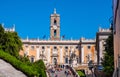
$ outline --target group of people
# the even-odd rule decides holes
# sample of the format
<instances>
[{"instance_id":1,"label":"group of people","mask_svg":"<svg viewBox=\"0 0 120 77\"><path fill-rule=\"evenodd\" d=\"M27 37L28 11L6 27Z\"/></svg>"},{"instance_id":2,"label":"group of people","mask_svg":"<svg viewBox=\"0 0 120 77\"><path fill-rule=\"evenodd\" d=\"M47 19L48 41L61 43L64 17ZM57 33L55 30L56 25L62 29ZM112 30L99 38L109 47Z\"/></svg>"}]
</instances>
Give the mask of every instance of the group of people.
<instances>
[{"instance_id":1,"label":"group of people","mask_svg":"<svg viewBox=\"0 0 120 77\"><path fill-rule=\"evenodd\" d=\"M58 66L54 66L52 67L48 70L49 72L49 76L52 77L59 77L63 76L66 77L70 77L68 76L73 77L74 76L72 72L68 66L58 67L60 66L56 67Z\"/></svg>"},{"instance_id":2,"label":"group of people","mask_svg":"<svg viewBox=\"0 0 120 77\"><path fill-rule=\"evenodd\" d=\"M67 77L67 76L72 74L71 71L67 70L69 71L66 71L64 72L66 76Z\"/></svg>"},{"instance_id":3,"label":"group of people","mask_svg":"<svg viewBox=\"0 0 120 77\"><path fill-rule=\"evenodd\" d=\"M66 77L68 77L68 75L72 75L72 74L69 70L64 72ZM59 75L60 74L55 74L55 77L58 77ZM59 72L60 72L60 71L59 70Z\"/></svg>"}]
</instances>

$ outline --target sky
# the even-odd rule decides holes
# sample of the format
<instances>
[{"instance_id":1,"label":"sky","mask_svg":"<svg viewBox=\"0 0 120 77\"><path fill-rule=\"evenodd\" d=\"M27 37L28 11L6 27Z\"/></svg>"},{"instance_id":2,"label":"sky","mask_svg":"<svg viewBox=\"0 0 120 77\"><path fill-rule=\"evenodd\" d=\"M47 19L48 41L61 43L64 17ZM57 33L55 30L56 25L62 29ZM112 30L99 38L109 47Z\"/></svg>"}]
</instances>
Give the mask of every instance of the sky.
<instances>
[{"instance_id":1,"label":"sky","mask_svg":"<svg viewBox=\"0 0 120 77\"><path fill-rule=\"evenodd\" d=\"M4 23L4 27L9 28L13 27L13 24L15 24L16 31L21 38L24 39L28 36L30 38L38 38L43 39L43 36L46 36L45 39L48 39L50 35L50 15L53 14L53 11L55 7L58 14L60 14L60 34L61 38L64 34L65 35L65 39L79 39L82 37L84 37L90 39L94 39L96 36L96 32L97 32L99 27L104 28L109 28L110 26L109 18L112 17L112 0L0 0L0 23Z\"/></svg>"}]
</instances>

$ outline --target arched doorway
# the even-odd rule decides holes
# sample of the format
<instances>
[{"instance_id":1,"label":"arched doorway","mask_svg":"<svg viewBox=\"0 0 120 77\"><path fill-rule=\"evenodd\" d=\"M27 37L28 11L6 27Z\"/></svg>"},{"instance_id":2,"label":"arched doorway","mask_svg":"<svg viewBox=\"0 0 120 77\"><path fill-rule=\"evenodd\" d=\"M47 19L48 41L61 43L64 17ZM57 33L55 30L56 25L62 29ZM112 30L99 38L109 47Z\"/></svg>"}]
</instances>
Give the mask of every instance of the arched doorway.
<instances>
[{"instance_id":1,"label":"arched doorway","mask_svg":"<svg viewBox=\"0 0 120 77\"><path fill-rule=\"evenodd\" d=\"M57 34L57 30L54 30L54 36L55 38Z\"/></svg>"},{"instance_id":2,"label":"arched doorway","mask_svg":"<svg viewBox=\"0 0 120 77\"><path fill-rule=\"evenodd\" d=\"M30 58L30 62L32 62L33 64L34 60L34 56L31 56Z\"/></svg>"},{"instance_id":3,"label":"arched doorway","mask_svg":"<svg viewBox=\"0 0 120 77\"><path fill-rule=\"evenodd\" d=\"M55 58L53 59L54 65L57 65L57 59Z\"/></svg>"}]
</instances>

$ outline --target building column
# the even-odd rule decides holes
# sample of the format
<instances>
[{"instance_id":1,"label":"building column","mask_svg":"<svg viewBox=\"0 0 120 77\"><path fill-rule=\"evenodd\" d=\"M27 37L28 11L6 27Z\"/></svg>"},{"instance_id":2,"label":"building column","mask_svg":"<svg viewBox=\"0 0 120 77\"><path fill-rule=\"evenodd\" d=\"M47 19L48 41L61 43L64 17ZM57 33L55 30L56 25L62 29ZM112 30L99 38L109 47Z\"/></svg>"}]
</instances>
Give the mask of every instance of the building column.
<instances>
[{"instance_id":1,"label":"building column","mask_svg":"<svg viewBox=\"0 0 120 77\"><path fill-rule=\"evenodd\" d=\"M50 48L48 48L48 49L47 53L48 51L47 56L47 60L50 65L50 57L51 59L50 54Z\"/></svg>"},{"instance_id":2,"label":"building column","mask_svg":"<svg viewBox=\"0 0 120 77\"><path fill-rule=\"evenodd\" d=\"M29 46L27 49L27 55L29 55Z\"/></svg>"},{"instance_id":3,"label":"building column","mask_svg":"<svg viewBox=\"0 0 120 77\"><path fill-rule=\"evenodd\" d=\"M103 57L103 53L102 55L103 52L103 48L102 50L103 46L102 48L103 44L102 46L102 39L99 44L99 64L101 64L101 58Z\"/></svg>"},{"instance_id":4,"label":"building column","mask_svg":"<svg viewBox=\"0 0 120 77\"><path fill-rule=\"evenodd\" d=\"M82 47L81 52L81 63L84 63L84 48L82 46L81 49Z\"/></svg>"},{"instance_id":5,"label":"building column","mask_svg":"<svg viewBox=\"0 0 120 77\"><path fill-rule=\"evenodd\" d=\"M36 60L40 59L39 58L40 52L38 47L36 50Z\"/></svg>"},{"instance_id":6,"label":"building column","mask_svg":"<svg viewBox=\"0 0 120 77\"><path fill-rule=\"evenodd\" d=\"M63 62L63 52L61 47L60 49L60 64L64 63Z\"/></svg>"},{"instance_id":7,"label":"building column","mask_svg":"<svg viewBox=\"0 0 120 77\"><path fill-rule=\"evenodd\" d=\"M94 62L97 63L97 57L98 59L97 55L97 51L95 49L94 58Z\"/></svg>"}]
</instances>

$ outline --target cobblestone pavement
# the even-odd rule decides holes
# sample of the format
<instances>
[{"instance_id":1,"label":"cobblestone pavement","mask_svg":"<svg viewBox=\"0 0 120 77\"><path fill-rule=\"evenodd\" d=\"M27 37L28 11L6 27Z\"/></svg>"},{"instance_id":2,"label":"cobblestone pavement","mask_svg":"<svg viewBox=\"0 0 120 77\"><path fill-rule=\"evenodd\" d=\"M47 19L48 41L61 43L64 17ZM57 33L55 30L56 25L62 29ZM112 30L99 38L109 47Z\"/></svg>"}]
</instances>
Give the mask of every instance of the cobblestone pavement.
<instances>
[{"instance_id":1,"label":"cobblestone pavement","mask_svg":"<svg viewBox=\"0 0 120 77\"><path fill-rule=\"evenodd\" d=\"M54 73L50 72L50 77L74 77L73 75L66 75L65 72L66 71L70 70L68 69L62 69L62 71L57 71ZM57 75L58 76L56 76L56 75Z\"/></svg>"},{"instance_id":2,"label":"cobblestone pavement","mask_svg":"<svg viewBox=\"0 0 120 77\"><path fill-rule=\"evenodd\" d=\"M0 59L0 77L28 77L26 76L21 72L15 69L13 66L6 62Z\"/></svg>"}]
</instances>

